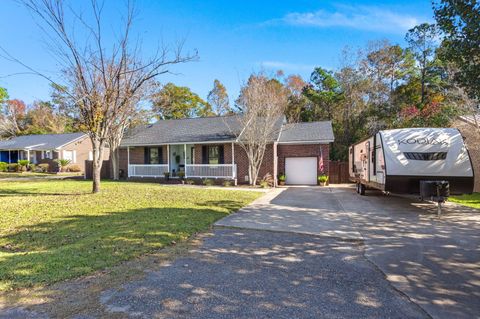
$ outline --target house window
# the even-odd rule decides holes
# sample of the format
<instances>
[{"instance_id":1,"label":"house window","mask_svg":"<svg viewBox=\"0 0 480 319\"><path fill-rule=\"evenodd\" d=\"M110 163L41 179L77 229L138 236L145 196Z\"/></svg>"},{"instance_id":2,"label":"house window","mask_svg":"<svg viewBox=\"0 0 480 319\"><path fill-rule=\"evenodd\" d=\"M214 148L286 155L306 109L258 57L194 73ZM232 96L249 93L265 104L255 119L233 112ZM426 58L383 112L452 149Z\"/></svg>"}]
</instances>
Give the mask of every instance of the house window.
<instances>
[{"instance_id":1,"label":"house window","mask_svg":"<svg viewBox=\"0 0 480 319\"><path fill-rule=\"evenodd\" d=\"M219 146L210 146L212 147L208 147L208 163L211 164L219 164Z\"/></svg>"},{"instance_id":2,"label":"house window","mask_svg":"<svg viewBox=\"0 0 480 319\"><path fill-rule=\"evenodd\" d=\"M67 150L63 151L63 159L69 160L72 163L76 163L76 156L75 151L65 151Z\"/></svg>"},{"instance_id":3,"label":"house window","mask_svg":"<svg viewBox=\"0 0 480 319\"><path fill-rule=\"evenodd\" d=\"M43 151L43 159L52 159L52 151Z\"/></svg>"},{"instance_id":4,"label":"house window","mask_svg":"<svg viewBox=\"0 0 480 319\"><path fill-rule=\"evenodd\" d=\"M154 147L148 147L150 148L145 148L145 164L163 164L162 148Z\"/></svg>"},{"instance_id":5,"label":"house window","mask_svg":"<svg viewBox=\"0 0 480 319\"><path fill-rule=\"evenodd\" d=\"M203 164L224 164L224 152L223 145L213 145L209 146L203 146L202 149L202 160Z\"/></svg>"}]
</instances>

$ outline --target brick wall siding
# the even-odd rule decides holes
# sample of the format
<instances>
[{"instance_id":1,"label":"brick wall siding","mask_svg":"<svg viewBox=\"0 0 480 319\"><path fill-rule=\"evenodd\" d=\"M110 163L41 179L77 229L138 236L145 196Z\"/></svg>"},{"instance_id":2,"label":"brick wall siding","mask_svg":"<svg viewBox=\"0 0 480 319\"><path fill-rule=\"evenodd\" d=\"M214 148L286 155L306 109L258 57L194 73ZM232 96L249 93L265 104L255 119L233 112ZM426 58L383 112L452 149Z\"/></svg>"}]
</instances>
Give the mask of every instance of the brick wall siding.
<instances>
[{"instance_id":1,"label":"brick wall siding","mask_svg":"<svg viewBox=\"0 0 480 319\"><path fill-rule=\"evenodd\" d=\"M278 146L277 152L278 160L278 174L285 173L285 158L290 157L317 157L317 161L323 155L324 172L327 176L329 173L329 152L330 148L329 144L310 144L298 145L282 144ZM320 170L319 165L317 165L317 175L322 173Z\"/></svg>"},{"instance_id":2,"label":"brick wall siding","mask_svg":"<svg viewBox=\"0 0 480 319\"><path fill-rule=\"evenodd\" d=\"M248 184L248 180L245 179L248 177L248 158L246 153L241 146L235 144L235 161L237 165L237 178L239 184ZM274 171L274 160L273 143L267 146L262 164L259 171L258 179L260 180L267 174L271 174L273 177Z\"/></svg>"}]
</instances>

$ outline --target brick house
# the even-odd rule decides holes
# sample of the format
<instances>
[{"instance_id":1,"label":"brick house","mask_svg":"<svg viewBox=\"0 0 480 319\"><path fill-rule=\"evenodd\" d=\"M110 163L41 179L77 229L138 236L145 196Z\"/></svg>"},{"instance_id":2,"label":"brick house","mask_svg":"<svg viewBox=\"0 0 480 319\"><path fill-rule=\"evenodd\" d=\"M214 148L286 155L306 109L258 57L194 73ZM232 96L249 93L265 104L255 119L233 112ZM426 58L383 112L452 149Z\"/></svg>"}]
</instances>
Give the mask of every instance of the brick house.
<instances>
[{"instance_id":1,"label":"brick house","mask_svg":"<svg viewBox=\"0 0 480 319\"><path fill-rule=\"evenodd\" d=\"M237 116L226 116L170 120L163 120L151 125L136 128L126 135L120 146L120 161L119 165L123 175L130 178L162 178L166 172L170 173L171 179L183 174L187 178L231 179L240 184L248 184L248 162L246 153L238 143L242 129ZM328 174L329 145L334 140L331 122L285 123L282 117L276 121L276 132L268 146L260 170L259 179L269 173L276 179L279 174L285 174L287 184L316 184L317 176L322 173Z\"/></svg>"},{"instance_id":2,"label":"brick house","mask_svg":"<svg viewBox=\"0 0 480 319\"><path fill-rule=\"evenodd\" d=\"M54 171L58 168L54 161L57 159L67 159L71 161L71 165L77 165L83 173L85 169L85 161L92 157L92 145L90 140L86 134L82 133L71 133L67 134L56 134L34 135L28 135L15 137L8 140L0 141L0 162L16 163L20 160L29 160L31 164L50 163L50 171Z\"/></svg>"}]
</instances>

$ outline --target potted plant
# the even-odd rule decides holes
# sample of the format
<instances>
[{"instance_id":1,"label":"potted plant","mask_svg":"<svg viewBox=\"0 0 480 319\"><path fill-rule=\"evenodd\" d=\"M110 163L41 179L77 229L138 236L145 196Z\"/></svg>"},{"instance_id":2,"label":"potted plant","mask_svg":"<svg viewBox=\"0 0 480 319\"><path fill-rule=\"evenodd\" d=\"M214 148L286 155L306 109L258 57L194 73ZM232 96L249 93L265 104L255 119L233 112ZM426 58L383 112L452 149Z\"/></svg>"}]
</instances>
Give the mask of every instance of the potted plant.
<instances>
[{"instance_id":1,"label":"potted plant","mask_svg":"<svg viewBox=\"0 0 480 319\"><path fill-rule=\"evenodd\" d=\"M318 176L318 181L321 186L326 186L328 181L328 176L324 174Z\"/></svg>"},{"instance_id":2,"label":"potted plant","mask_svg":"<svg viewBox=\"0 0 480 319\"><path fill-rule=\"evenodd\" d=\"M286 175L284 174L280 174L278 177L279 184L280 186L284 186L285 184L286 179Z\"/></svg>"},{"instance_id":3,"label":"potted plant","mask_svg":"<svg viewBox=\"0 0 480 319\"><path fill-rule=\"evenodd\" d=\"M185 182L184 180L185 176L185 172L183 171L179 171L177 175L181 181L183 185Z\"/></svg>"},{"instance_id":4,"label":"potted plant","mask_svg":"<svg viewBox=\"0 0 480 319\"><path fill-rule=\"evenodd\" d=\"M170 172L164 172L164 177L166 181L168 181L170 177Z\"/></svg>"}]
</instances>

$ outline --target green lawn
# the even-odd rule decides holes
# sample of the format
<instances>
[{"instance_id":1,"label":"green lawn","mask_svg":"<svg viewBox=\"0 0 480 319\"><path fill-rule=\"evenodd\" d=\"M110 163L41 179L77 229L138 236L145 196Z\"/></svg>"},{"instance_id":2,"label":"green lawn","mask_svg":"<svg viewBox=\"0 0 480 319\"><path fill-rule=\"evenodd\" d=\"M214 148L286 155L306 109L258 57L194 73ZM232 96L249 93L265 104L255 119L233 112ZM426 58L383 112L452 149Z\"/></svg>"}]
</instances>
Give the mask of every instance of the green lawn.
<instances>
[{"instance_id":1,"label":"green lawn","mask_svg":"<svg viewBox=\"0 0 480 319\"><path fill-rule=\"evenodd\" d=\"M101 194L90 194L91 182L85 181L43 181L0 182L0 290L50 283L86 274L112 265L181 240L185 240L194 233L206 230L215 221L240 208L261 195L259 192L222 190L167 186L149 183L103 182Z\"/></svg>"},{"instance_id":2,"label":"green lawn","mask_svg":"<svg viewBox=\"0 0 480 319\"><path fill-rule=\"evenodd\" d=\"M474 193L470 195L465 195L453 197L449 197L449 201L457 203L462 205L480 209L480 193Z\"/></svg>"}]
</instances>

